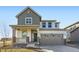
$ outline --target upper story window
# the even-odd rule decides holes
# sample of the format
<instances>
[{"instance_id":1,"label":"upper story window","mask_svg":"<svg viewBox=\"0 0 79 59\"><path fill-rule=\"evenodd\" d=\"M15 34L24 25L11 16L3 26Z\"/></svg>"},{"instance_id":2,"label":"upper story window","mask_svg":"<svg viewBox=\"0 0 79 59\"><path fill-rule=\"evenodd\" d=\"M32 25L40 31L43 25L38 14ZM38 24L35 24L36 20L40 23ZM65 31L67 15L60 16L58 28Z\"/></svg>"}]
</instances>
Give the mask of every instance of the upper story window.
<instances>
[{"instance_id":1,"label":"upper story window","mask_svg":"<svg viewBox=\"0 0 79 59\"><path fill-rule=\"evenodd\" d=\"M57 28L58 27L58 23L55 23L55 27Z\"/></svg>"},{"instance_id":2,"label":"upper story window","mask_svg":"<svg viewBox=\"0 0 79 59\"><path fill-rule=\"evenodd\" d=\"M48 28L51 28L52 27L52 23L50 22L48 22Z\"/></svg>"},{"instance_id":3,"label":"upper story window","mask_svg":"<svg viewBox=\"0 0 79 59\"><path fill-rule=\"evenodd\" d=\"M25 24L32 24L32 17L26 17L25 20Z\"/></svg>"},{"instance_id":4,"label":"upper story window","mask_svg":"<svg viewBox=\"0 0 79 59\"><path fill-rule=\"evenodd\" d=\"M46 22L42 22L42 28L46 28Z\"/></svg>"}]
</instances>

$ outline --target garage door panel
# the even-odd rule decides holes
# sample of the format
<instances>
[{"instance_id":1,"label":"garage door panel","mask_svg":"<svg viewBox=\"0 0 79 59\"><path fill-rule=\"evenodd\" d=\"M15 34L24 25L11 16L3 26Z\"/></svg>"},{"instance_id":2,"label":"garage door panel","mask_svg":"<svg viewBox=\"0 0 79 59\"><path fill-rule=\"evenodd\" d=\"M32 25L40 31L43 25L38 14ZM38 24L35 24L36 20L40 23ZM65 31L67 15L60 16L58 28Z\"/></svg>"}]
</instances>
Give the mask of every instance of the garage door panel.
<instances>
[{"instance_id":1,"label":"garage door panel","mask_svg":"<svg viewBox=\"0 0 79 59\"><path fill-rule=\"evenodd\" d=\"M60 44L64 44L63 35L61 34L41 34L40 44L43 45L49 45L54 44L52 45L56 44L54 45Z\"/></svg>"}]
</instances>

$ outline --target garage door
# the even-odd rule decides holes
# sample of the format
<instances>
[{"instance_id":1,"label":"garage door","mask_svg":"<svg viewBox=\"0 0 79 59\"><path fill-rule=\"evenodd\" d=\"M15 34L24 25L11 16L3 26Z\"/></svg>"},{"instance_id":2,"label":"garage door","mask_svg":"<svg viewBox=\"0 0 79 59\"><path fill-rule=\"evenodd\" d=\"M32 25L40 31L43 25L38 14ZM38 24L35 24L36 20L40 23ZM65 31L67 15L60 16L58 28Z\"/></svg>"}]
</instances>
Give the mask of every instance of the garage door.
<instances>
[{"instance_id":1,"label":"garage door","mask_svg":"<svg viewBox=\"0 0 79 59\"><path fill-rule=\"evenodd\" d=\"M43 45L57 45L64 44L63 35L61 34L41 34L40 44Z\"/></svg>"}]
</instances>

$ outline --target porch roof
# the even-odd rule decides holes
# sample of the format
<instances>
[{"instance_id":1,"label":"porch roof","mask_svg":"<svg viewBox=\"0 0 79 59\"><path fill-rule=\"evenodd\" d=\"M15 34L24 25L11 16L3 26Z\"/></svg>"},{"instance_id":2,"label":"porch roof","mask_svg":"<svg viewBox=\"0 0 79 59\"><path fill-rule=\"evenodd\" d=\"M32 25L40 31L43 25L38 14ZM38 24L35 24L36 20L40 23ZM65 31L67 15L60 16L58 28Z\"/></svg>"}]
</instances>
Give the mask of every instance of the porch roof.
<instances>
[{"instance_id":1,"label":"porch roof","mask_svg":"<svg viewBox=\"0 0 79 59\"><path fill-rule=\"evenodd\" d=\"M39 25L11 25L9 26L18 30L22 30L31 29L35 29L39 28Z\"/></svg>"}]
</instances>

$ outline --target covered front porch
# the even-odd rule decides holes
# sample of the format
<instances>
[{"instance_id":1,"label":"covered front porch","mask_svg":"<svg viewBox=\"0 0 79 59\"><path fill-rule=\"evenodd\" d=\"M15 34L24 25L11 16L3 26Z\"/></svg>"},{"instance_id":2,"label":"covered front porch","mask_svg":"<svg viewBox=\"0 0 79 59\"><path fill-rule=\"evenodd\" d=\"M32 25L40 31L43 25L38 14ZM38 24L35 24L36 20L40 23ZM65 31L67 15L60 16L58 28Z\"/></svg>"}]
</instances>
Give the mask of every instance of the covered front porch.
<instances>
[{"instance_id":1,"label":"covered front porch","mask_svg":"<svg viewBox=\"0 0 79 59\"><path fill-rule=\"evenodd\" d=\"M13 40L13 44L24 44L33 43L34 42L39 43L39 36L40 38L39 31L39 26L37 25L9 25L11 26L13 31L11 32L13 32L12 36Z\"/></svg>"}]
</instances>

